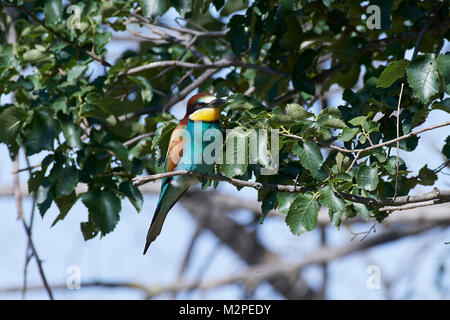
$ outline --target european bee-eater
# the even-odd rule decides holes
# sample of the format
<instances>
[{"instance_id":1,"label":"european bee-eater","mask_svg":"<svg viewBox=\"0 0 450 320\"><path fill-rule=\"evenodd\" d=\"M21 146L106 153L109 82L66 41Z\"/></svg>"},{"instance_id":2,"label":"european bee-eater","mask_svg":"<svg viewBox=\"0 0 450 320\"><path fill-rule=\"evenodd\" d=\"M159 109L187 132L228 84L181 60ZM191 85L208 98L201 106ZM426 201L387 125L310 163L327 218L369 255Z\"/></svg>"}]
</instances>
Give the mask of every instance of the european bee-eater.
<instances>
[{"instance_id":1,"label":"european bee-eater","mask_svg":"<svg viewBox=\"0 0 450 320\"><path fill-rule=\"evenodd\" d=\"M165 165L165 171L168 172L182 170L210 174L214 174L214 164L208 164L201 161L195 161L199 158L203 158L201 154L205 147L202 135L198 135L198 128L204 132L210 129L220 130L219 119L220 110L219 107L224 101L213 96L207 93L199 93L190 98L187 103L186 114L172 133L170 138ZM189 187L199 182L198 178L194 176L180 175L181 176L167 177L162 180L160 197L150 226L147 235L146 242L143 254L146 253L150 245L160 233L165 219L169 211Z\"/></svg>"}]
</instances>

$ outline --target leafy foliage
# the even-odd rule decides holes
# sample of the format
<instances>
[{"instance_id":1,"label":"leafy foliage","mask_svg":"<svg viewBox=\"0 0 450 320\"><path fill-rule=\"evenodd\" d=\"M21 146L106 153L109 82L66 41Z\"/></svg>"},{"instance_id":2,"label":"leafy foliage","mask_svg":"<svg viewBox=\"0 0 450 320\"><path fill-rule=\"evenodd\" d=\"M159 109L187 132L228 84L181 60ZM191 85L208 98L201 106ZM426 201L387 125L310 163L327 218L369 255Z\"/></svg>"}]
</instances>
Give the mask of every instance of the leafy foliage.
<instances>
[{"instance_id":1,"label":"leafy foliage","mask_svg":"<svg viewBox=\"0 0 450 320\"><path fill-rule=\"evenodd\" d=\"M329 208L330 222L338 227L343 218L358 215L366 219L380 215L376 207L343 200L342 193L372 198L393 196L396 176L396 160L385 146L362 152L358 161L354 161L356 154L327 148L331 142L347 150L363 148L396 138L396 118L388 116L396 109L401 83L405 84L401 106L400 135L408 134L425 121L430 112L450 112L448 95L450 86L450 55L439 53L444 38L448 40L448 1L414 1L408 0L359 2L351 0L293 1L245 0L211 1L160 0L70 1L80 9L79 24L66 24L74 18L63 0L23 1L3 0L0 4L14 14L0 10L0 27L15 28L16 39L8 38L8 32L0 32L0 94L4 95L0 109L0 142L7 145L12 160L22 151L28 156L36 155L43 159L39 168L33 169L28 184L42 216L54 202L60 212L53 224L64 219L79 198L88 209L90 218L80 226L86 240L113 231L120 218L121 202L126 197L139 212L144 198L130 180L138 174L162 172L171 132L178 122L163 106L173 97L201 78L205 70L176 67L150 68L131 73L134 68L160 61L181 61L189 63L235 59L227 71L205 79L196 87L228 98L221 119L223 129L249 140L252 129L279 129L279 167L275 174L264 175L262 170L274 167L267 145L270 138L260 142L255 162L225 163L218 167L218 173L244 180L302 186L315 191L298 193L259 190L264 215L274 208L286 215L286 223L295 235L316 228L319 204ZM106 54L115 36L128 28L131 23L142 26L170 24L172 28L194 30L195 34L186 32L181 40L173 37L156 40L141 38L137 49L124 51L116 61L106 61ZM418 184L433 185L437 178L435 171L425 166L417 175L412 174L400 158L398 195L405 195ZM310 107L333 86L343 89L343 105L331 107L324 102L320 112ZM361 18L370 4L380 5L382 15L382 30L370 29ZM413 48L425 25L426 35L418 45L419 54L411 61L405 60L405 52ZM400 149L412 152L420 141L416 136L400 141ZM169 11L171 7L185 20L181 25L174 24ZM442 153L449 158L450 142L447 137ZM232 156L239 156L242 140L234 146ZM75 187L86 183L88 190L80 194ZM195 40L186 50L186 39ZM199 32L215 31L214 36ZM94 72L100 65L104 72ZM219 13L211 14L211 7Z\"/></svg>"}]
</instances>

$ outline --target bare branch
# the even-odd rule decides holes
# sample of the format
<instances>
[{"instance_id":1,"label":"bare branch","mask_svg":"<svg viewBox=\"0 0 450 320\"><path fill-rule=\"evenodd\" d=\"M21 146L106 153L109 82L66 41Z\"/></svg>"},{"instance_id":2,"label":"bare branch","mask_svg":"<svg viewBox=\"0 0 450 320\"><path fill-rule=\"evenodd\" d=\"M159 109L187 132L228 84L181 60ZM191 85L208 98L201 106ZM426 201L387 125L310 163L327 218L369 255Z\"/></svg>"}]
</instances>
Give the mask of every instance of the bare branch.
<instances>
[{"instance_id":1,"label":"bare branch","mask_svg":"<svg viewBox=\"0 0 450 320\"><path fill-rule=\"evenodd\" d=\"M23 213L22 200L21 193L20 192L16 194L16 198L18 207L19 214L18 215L26 232L28 239L28 243L34 257L36 261L38 268L42 281L50 299L53 300L53 294L49 285L42 266L42 262L39 257L36 249L32 239L31 230L27 224L24 217ZM20 190L20 185L18 175L14 180L14 190ZM18 155L15 161L16 162L15 167L18 167Z\"/></svg>"},{"instance_id":2,"label":"bare branch","mask_svg":"<svg viewBox=\"0 0 450 320\"><path fill-rule=\"evenodd\" d=\"M247 63L237 60L232 60L224 59L212 63L206 64L192 63L183 61L175 60L156 61L138 67L132 68L127 71L127 74L132 74L151 69L156 68L162 67L173 66L194 69L219 69L228 67L233 66L237 66L254 69L260 71L277 75L284 77L289 77L290 75L286 73L263 66L252 64Z\"/></svg>"},{"instance_id":3,"label":"bare branch","mask_svg":"<svg viewBox=\"0 0 450 320\"><path fill-rule=\"evenodd\" d=\"M314 251L301 260L296 262L283 263L271 262L255 265L240 273L226 277L198 282L178 282L167 285L146 285L130 282L109 282L97 281L81 284L82 288L100 287L115 288L130 288L144 291L147 298L152 298L161 294L192 290L209 290L231 284L240 283L256 285L283 275L297 273L302 269L308 266L335 261L336 259L369 249L380 245L410 236L416 235L439 226L434 224L425 224L427 225L413 226L407 228L390 230L361 242L353 242L347 246L339 247L324 247ZM15 292L20 290L20 288L13 287L1 289L0 292ZM67 288L65 284L54 286L55 289L66 290ZM29 290L42 290L42 287L30 287Z\"/></svg>"}]
</instances>

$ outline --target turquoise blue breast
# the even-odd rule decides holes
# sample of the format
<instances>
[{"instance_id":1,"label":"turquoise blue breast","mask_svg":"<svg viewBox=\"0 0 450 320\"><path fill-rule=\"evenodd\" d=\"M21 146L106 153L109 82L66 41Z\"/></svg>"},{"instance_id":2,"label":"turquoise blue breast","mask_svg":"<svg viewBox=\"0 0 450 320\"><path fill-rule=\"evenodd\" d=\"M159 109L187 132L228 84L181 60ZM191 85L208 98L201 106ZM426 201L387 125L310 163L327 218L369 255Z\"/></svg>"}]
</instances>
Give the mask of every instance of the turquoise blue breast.
<instances>
[{"instance_id":1,"label":"turquoise blue breast","mask_svg":"<svg viewBox=\"0 0 450 320\"><path fill-rule=\"evenodd\" d=\"M214 156L214 150L212 153L204 153L206 147L214 143L218 135L221 135L219 122L205 122L197 121L195 122L189 121L185 132L186 143L183 150L183 155L176 169L179 170L185 170L202 173L213 174L214 172L214 163L211 163L211 154ZM194 179L186 179L188 176L179 176L179 178L174 180L179 180L178 183L186 183L193 184L198 182L198 178L190 177ZM222 140L217 143L222 144Z\"/></svg>"}]
</instances>

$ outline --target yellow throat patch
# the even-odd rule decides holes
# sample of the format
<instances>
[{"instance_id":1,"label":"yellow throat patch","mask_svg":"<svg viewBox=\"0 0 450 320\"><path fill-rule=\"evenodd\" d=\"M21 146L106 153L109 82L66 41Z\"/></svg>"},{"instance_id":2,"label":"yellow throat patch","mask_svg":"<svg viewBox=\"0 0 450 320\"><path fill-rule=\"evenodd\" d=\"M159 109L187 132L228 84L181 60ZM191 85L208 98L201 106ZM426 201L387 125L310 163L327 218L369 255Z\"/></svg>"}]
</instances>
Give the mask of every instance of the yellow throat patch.
<instances>
[{"instance_id":1,"label":"yellow throat patch","mask_svg":"<svg viewBox=\"0 0 450 320\"><path fill-rule=\"evenodd\" d=\"M212 108L206 107L196 111L189 116L190 121L196 121L213 122L218 121L220 113L220 112L219 108Z\"/></svg>"}]
</instances>

